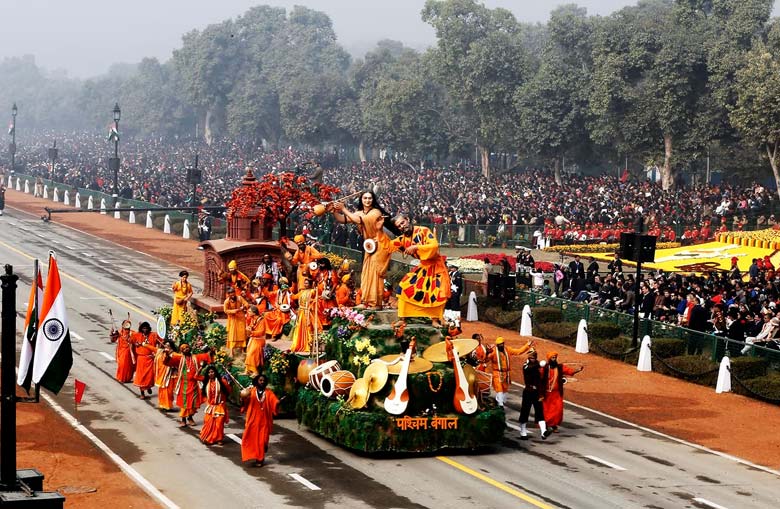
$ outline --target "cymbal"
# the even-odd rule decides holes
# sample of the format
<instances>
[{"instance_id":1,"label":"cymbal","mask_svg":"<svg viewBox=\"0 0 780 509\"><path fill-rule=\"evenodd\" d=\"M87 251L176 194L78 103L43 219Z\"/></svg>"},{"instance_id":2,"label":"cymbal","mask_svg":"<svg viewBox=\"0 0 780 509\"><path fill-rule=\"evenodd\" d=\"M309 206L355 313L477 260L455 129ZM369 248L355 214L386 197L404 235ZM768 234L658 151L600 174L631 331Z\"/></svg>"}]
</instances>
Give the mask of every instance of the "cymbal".
<instances>
[{"instance_id":1,"label":"cymbal","mask_svg":"<svg viewBox=\"0 0 780 509\"><path fill-rule=\"evenodd\" d=\"M351 386L349 396L347 403L352 409L359 409L364 408L369 398L368 381L364 378L360 378Z\"/></svg>"},{"instance_id":2,"label":"cymbal","mask_svg":"<svg viewBox=\"0 0 780 509\"><path fill-rule=\"evenodd\" d=\"M403 362L403 357L398 354L392 354L380 357L380 359L386 363L389 374L399 375L400 374ZM410 361L408 372L409 374L426 372L432 369L433 365L430 361L421 357L416 357ZM394 363L393 362L400 357L401 361Z\"/></svg>"},{"instance_id":3,"label":"cymbal","mask_svg":"<svg viewBox=\"0 0 780 509\"><path fill-rule=\"evenodd\" d=\"M446 341L442 341L429 346L423 353L423 357L432 362L448 362L446 350ZM477 348L479 344L479 341L475 339L464 339L456 339L452 340L453 346L458 351L459 357L463 357L469 354Z\"/></svg>"},{"instance_id":4,"label":"cymbal","mask_svg":"<svg viewBox=\"0 0 780 509\"><path fill-rule=\"evenodd\" d=\"M388 379L388 368L386 364L382 362L372 362L366 369L363 376L368 382L368 389L370 393L376 393L384 387Z\"/></svg>"}]
</instances>

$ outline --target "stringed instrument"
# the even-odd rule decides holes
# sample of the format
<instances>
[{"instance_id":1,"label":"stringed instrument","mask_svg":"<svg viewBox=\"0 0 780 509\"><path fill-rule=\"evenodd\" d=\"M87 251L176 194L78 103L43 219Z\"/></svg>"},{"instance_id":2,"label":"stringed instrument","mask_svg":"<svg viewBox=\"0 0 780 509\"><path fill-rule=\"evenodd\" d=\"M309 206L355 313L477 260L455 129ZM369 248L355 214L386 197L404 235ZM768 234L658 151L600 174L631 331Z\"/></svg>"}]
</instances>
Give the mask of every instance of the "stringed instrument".
<instances>
[{"instance_id":1,"label":"stringed instrument","mask_svg":"<svg viewBox=\"0 0 780 509\"><path fill-rule=\"evenodd\" d=\"M409 396L407 385L407 377L413 349L415 344L411 344L407 350L404 356L401 370L391 392L386 398L384 402L384 408L389 414L396 415L402 414L407 408Z\"/></svg>"},{"instance_id":2,"label":"stringed instrument","mask_svg":"<svg viewBox=\"0 0 780 509\"><path fill-rule=\"evenodd\" d=\"M462 367L460 363L459 355L457 349L453 345L453 359L452 359L455 376L455 393L453 403L456 410L460 413L468 415L473 414L478 408L478 402L476 397L471 393L468 380L465 375Z\"/></svg>"}]
</instances>

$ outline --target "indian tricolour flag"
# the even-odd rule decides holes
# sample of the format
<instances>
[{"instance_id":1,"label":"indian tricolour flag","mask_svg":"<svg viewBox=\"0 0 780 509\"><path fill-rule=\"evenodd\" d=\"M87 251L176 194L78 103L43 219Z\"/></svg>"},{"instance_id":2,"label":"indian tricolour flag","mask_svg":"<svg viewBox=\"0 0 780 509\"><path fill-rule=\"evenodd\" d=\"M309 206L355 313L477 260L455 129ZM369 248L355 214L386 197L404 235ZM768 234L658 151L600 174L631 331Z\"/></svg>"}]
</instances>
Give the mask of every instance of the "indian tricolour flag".
<instances>
[{"instance_id":1,"label":"indian tricolour flag","mask_svg":"<svg viewBox=\"0 0 780 509\"><path fill-rule=\"evenodd\" d=\"M72 351L65 303L56 258L50 253L48 274L40 311L40 319L36 339L36 345L33 366L33 382L57 394L64 384L66 380L72 365Z\"/></svg>"},{"instance_id":2,"label":"indian tricolour flag","mask_svg":"<svg viewBox=\"0 0 780 509\"><path fill-rule=\"evenodd\" d=\"M33 279L37 284L32 284L29 298L24 330L24 336L20 356L17 384L21 386L29 392L32 380L32 370L31 368L34 356L35 344L38 326L38 318L40 306L43 299L43 287L42 278L40 273L38 260L36 259L34 265L34 275Z\"/></svg>"},{"instance_id":3,"label":"indian tricolour flag","mask_svg":"<svg viewBox=\"0 0 780 509\"><path fill-rule=\"evenodd\" d=\"M109 129L108 140L109 141L119 141L119 134L117 129L115 125L111 125Z\"/></svg>"}]
</instances>

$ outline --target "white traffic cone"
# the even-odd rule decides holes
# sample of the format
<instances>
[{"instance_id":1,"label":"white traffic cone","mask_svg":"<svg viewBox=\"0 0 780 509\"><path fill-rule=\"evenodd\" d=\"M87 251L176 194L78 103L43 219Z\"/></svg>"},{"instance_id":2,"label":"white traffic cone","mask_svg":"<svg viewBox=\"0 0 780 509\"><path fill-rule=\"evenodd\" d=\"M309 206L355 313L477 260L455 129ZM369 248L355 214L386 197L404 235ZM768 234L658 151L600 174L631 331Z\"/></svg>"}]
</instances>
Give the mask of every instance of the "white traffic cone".
<instances>
[{"instance_id":1,"label":"white traffic cone","mask_svg":"<svg viewBox=\"0 0 780 509\"><path fill-rule=\"evenodd\" d=\"M529 305L525 305L523 309L522 314L520 332L520 336L533 336L532 327L532 316L531 309Z\"/></svg>"},{"instance_id":2,"label":"white traffic cone","mask_svg":"<svg viewBox=\"0 0 780 509\"><path fill-rule=\"evenodd\" d=\"M730 360L728 356L724 356L721 361L719 371L719 373L716 385L716 393L720 394L726 392L731 392L731 383Z\"/></svg>"},{"instance_id":3,"label":"white traffic cone","mask_svg":"<svg viewBox=\"0 0 780 509\"><path fill-rule=\"evenodd\" d=\"M651 340L649 335L645 335L643 339L641 344L639 357L637 367L637 371L645 371L647 372L652 371L651 350L650 349L651 344Z\"/></svg>"},{"instance_id":4,"label":"white traffic cone","mask_svg":"<svg viewBox=\"0 0 780 509\"><path fill-rule=\"evenodd\" d=\"M582 354L589 353L589 341L587 329L587 323L585 319L581 319L578 326L578 330L577 334L575 351Z\"/></svg>"}]
</instances>

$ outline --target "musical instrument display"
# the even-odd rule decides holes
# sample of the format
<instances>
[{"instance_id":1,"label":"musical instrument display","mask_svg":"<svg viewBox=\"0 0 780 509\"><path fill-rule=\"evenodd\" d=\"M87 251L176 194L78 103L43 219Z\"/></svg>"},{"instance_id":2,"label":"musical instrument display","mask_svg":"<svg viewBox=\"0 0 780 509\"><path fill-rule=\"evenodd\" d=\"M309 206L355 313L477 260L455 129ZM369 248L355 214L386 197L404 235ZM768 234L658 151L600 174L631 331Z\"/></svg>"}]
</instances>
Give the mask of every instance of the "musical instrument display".
<instances>
[{"instance_id":1,"label":"musical instrument display","mask_svg":"<svg viewBox=\"0 0 780 509\"><path fill-rule=\"evenodd\" d=\"M407 385L407 378L409 366L414 346L412 343L407 350L402 361L401 370L391 392L384 401L384 407L387 412L393 415L400 415L405 411L408 405L408 401L409 397Z\"/></svg>"}]
</instances>

